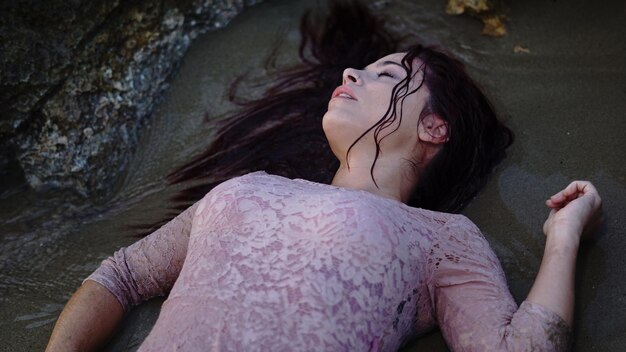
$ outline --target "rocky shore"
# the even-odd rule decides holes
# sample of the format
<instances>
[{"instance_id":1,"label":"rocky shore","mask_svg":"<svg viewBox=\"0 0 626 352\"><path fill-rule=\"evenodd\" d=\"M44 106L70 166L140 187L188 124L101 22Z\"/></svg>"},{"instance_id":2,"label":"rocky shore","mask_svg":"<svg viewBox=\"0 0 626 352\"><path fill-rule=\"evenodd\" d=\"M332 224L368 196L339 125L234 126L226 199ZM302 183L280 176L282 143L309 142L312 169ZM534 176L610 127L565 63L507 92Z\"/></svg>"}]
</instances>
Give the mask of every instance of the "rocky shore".
<instances>
[{"instance_id":1,"label":"rocky shore","mask_svg":"<svg viewBox=\"0 0 626 352\"><path fill-rule=\"evenodd\" d=\"M117 178L125 168L145 125L178 68L182 58L193 39L203 32L223 27L240 12L261 0L167 0L125 1L115 0L93 1L80 0L70 1L53 0L45 1L24 0L13 2L0 2L0 169L13 160L18 162L29 185L38 190L52 187L72 189L85 196L106 196Z\"/></svg>"}]
</instances>

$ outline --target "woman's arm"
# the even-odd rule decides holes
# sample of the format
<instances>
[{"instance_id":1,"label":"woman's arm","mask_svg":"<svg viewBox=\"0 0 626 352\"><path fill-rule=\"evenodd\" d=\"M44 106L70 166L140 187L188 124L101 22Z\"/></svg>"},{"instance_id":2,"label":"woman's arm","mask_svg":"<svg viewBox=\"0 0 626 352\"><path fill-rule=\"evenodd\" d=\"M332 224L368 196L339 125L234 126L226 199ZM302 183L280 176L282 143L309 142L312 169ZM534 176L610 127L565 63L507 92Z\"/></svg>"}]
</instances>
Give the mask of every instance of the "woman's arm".
<instances>
[{"instance_id":1,"label":"woman's arm","mask_svg":"<svg viewBox=\"0 0 626 352\"><path fill-rule=\"evenodd\" d=\"M118 327L122 320L124 312L122 306L116 298L107 288L93 281L86 281L73 295L64 308L55 326L45 352L64 352L93 350L108 340Z\"/></svg>"},{"instance_id":2,"label":"woman's arm","mask_svg":"<svg viewBox=\"0 0 626 352\"><path fill-rule=\"evenodd\" d=\"M550 199L548 205L553 209L544 229L548 236L546 254L536 281L527 300L517 307L509 291L499 261L478 229L470 221L463 217L452 218L441 230L440 238L433 246L430 259L433 265L431 283L431 295L439 324L446 341L452 350L476 351L524 350L545 351L558 351L567 349L573 308L573 287L576 252L582 231L586 224L592 225L599 216L600 199L591 183L578 181Z\"/></svg>"},{"instance_id":3,"label":"woman's arm","mask_svg":"<svg viewBox=\"0 0 626 352\"><path fill-rule=\"evenodd\" d=\"M46 351L57 351L94 350L109 338L117 328L125 312L142 301L169 292L180 272L185 258L194 215L200 201L189 208L155 232L128 247L120 249L111 257L104 260L99 268L86 279L64 308L55 326Z\"/></svg>"},{"instance_id":4,"label":"woman's arm","mask_svg":"<svg viewBox=\"0 0 626 352\"><path fill-rule=\"evenodd\" d=\"M526 300L541 305L551 310L563 318L566 323L571 326L573 321L574 301L574 287L576 258L581 237L586 233L591 233L601 220L601 199L596 189L589 181L575 181L546 201L546 205L552 209L544 225L544 232L547 237L544 254L538 275Z\"/></svg>"}]
</instances>

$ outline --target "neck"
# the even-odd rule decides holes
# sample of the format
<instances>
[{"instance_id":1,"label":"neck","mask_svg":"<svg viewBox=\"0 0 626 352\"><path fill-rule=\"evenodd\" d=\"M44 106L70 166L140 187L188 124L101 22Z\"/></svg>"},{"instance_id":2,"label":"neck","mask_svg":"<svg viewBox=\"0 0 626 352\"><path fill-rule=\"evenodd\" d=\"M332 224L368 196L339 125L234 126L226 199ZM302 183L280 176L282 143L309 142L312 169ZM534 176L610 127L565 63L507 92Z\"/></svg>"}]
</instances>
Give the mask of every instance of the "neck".
<instances>
[{"instance_id":1,"label":"neck","mask_svg":"<svg viewBox=\"0 0 626 352\"><path fill-rule=\"evenodd\" d=\"M382 197L393 199L404 203L408 202L412 191L417 180L412 169L410 169L408 162L399 160L394 163L390 163L383 160L379 159L376 164L373 174L376 181L376 185L373 181L370 172L372 160L369 160L360 162L351 160L349 170L346 164L342 161L331 183L334 186L367 191Z\"/></svg>"}]
</instances>

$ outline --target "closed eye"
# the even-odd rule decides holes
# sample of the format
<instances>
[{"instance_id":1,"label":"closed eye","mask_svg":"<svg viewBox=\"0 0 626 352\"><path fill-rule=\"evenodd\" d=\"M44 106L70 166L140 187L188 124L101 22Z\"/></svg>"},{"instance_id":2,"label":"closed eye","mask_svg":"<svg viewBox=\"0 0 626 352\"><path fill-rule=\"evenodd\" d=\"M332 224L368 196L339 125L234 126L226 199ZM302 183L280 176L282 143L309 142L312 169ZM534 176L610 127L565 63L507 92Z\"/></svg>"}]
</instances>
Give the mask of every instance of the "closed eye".
<instances>
[{"instance_id":1,"label":"closed eye","mask_svg":"<svg viewBox=\"0 0 626 352\"><path fill-rule=\"evenodd\" d=\"M391 78L395 78L395 76L389 72L385 71L378 73L378 77L386 76Z\"/></svg>"}]
</instances>

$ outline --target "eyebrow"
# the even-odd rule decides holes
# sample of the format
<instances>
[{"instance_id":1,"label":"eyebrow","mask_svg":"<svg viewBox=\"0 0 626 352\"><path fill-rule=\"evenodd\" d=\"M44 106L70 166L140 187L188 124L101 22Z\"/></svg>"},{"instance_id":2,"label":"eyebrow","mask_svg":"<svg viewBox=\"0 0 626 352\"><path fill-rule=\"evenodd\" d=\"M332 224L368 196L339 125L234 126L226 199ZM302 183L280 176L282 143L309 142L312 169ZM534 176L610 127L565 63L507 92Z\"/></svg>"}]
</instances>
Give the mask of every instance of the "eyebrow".
<instances>
[{"instance_id":1,"label":"eyebrow","mask_svg":"<svg viewBox=\"0 0 626 352\"><path fill-rule=\"evenodd\" d=\"M404 66L399 63L398 63L394 61L386 60L388 61L380 62L375 66L379 67L387 65L395 65L404 68Z\"/></svg>"},{"instance_id":2,"label":"eyebrow","mask_svg":"<svg viewBox=\"0 0 626 352\"><path fill-rule=\"evenodd\" d=\"M389 60L385 60L387 61L380 62L376 64L376 67L380 67L389 65L393 65L398 66L403 68L405 67L401 65L403 64L400 64L394 61Z\"/></svg>"},{"instance_id":3,"label":"eyebrow","mask_svg":"<svg viewBox=\"0 0 626 352\"><path fill-rule=\"evenodd\" d=\"M404 66L401 64L397 62L389 60L387 60L385 61L376 63L375 65L376 67L380 67L388 65L393 65L398 66L404 69ZM365 69L366 69L371 66L369 65L364 68Z\"/></svg>"}]
</instances>

